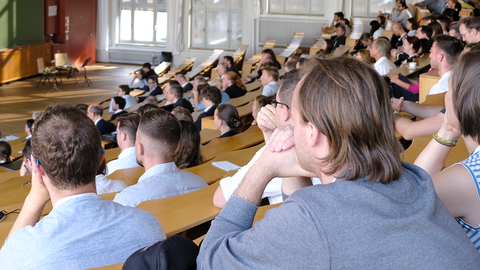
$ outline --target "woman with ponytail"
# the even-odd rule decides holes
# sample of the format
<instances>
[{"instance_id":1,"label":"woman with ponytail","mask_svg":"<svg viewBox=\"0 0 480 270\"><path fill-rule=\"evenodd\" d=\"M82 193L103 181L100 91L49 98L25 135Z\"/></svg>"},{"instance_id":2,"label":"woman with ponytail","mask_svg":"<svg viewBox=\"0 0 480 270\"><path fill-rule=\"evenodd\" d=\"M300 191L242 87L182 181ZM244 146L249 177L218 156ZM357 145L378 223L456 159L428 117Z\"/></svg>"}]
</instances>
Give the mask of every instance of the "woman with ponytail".
<instances>
[{"instance_id":1,"label":"woman with ponytail","mask_svg":"<svg viewBox=\"0 0 480 270\"><path fill-rule=\"evenodd\" d=\"M214 123L217 130L221 131L221 135L220 138L228 137L238 134L235 130L241 127L242 123L237 110L233 105L227 104L220 104L217 108L214 114Z\"/></svg>"},{"instance_id":2,"label":"woman with ponytail","mask_svg":"<svg viewBox=\"0 0 480 270\"><path fill-rule=\"evenodd\" d=\"M240 97L246 94L247 92L245 86L242 81L242 80L235 72L231 71L230 71L225 74L225 75L223 79L223 88L222 90L228 94L230 98L235 98Z\"/></svg>"}]
</instances>

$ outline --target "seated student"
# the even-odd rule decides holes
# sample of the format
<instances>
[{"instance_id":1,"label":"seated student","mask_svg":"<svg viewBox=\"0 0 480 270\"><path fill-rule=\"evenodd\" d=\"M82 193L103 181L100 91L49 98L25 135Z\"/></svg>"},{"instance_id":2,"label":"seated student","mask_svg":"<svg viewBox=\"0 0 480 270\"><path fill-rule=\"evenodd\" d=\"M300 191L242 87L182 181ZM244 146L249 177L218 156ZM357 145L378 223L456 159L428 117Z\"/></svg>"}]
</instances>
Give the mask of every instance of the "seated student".
<instances>
[{"instance_id":1,"label":"seated student","mask_svg":"<svg viewBox=\"0 0 480 270\"><path fill-rule=\"evenodd\" d=\"M96 191L97 195L100 195L109 193L118 192L126 188L127 186L124 181L120 180L112 180L107 178L105 174L106 174L106 169L105 158L100 165L98 169L97 174L95 177Z\"/></svg>"},{"instance_id":2,"label":"seated student","mask_svg":"<svg viewBox=\"0 0 480 270\"><path fill-rule=\"evenodd\" d=\"M138 127L140 120L140 116L133 113L123 114L124 115L119 116L117 120L118 122L116 130L117 130L117 143L120 149L121 149L121 153L118 155L118 159L110 161L106 164L106 168L105 175L109 175L117 170L130 168L139 167L136 160L135 151L135 147L136 135Z\"/></svg>"},{"instance_id":3,"label":"seated student","mask_svg":"<svg viewBox=\"0 0 480 270\"><path fill-rule=\"evenodd\" d=\"M461 34L460 35L459 27L456 25L452 26L451 25L449 32L449 36L455 37L456 38L462 41L463 41L463 38Z\"/></svg>"},{"instance_id":4,"label":"seated student","mask_svg":"<svg viewBox=\"0 0 480 270\"><path fill-rule=\"evenodd\" d=\"M371 34L373 39L375 40L379 38L379 37L383 35L383 28L381 28L380 23L376 20L372 20L370 23L370 34Z\"/></svg>"},{"instance_id":5,"label":"seated student","mask_svg":"<svg viewBox=\"0 0 480 270\"><path fill-rule=\"evenodd\" d=\"M175 152L174 161L176 165L179 169L183 169L188 168L199 165L203 163L202 157L200 153L200 135L199 131L193 122L191 121L180 120L181 130L181 134L180 138L179 145Z\"/></svg>"},{"instance_id":6,"label":"seated student","mask_svg":"<svg viewBox=\"0 0 480 270\"><path fill-rule=\"evenodd\" d=\"M183 73L179 72L178 72L174 75L174 79L177 80L185 92L189 91L193 89L193 85L189 82L186 79Z\"/></svg>"},{"instance_id":7,"label":"seated student","mask_svg":"<svg viewBox=\"0 0 480 270\"><path fill-rule=\"evenodd\" d=\"M418 265L430 269L473 269L480 264L480 256L464 233L455 222L446 208L436 195L428 174L416 166L402 162L400 158L401 148L395 137L391 110L384 80L370 67L352 58L339 58L320 60L314 58L308 71L295 90L291 110L295 127L286 126L277 131L278 135L270 139L271 145L249 169L240 185L212 224L201 246L196 269L375 269L381 266L397 269L408 269ZM287 198L281 206L270 210L266 216L252 227L252 222L265 187L273 177L298 176L294 179L282 182L282 190ZM312 175L319 177L323 185L308 186ZM402 256L398 256L398 250L402 250Z\"/></svg>"},{"instance_id":8,"label":"seated student","mask_svg":"<svg viewBox=\"0 0 480 270\"><path fill-rule=\"evenodd\" d=\"M252 108L252 116L254 119L251 125L257 125L257 116L260 110L267 105L270 104L275 97L276 96L269 96L267 97L262 95L258 95L253 101Z\"/></svg>"},{"instance_id":9,"label":"seated student","mask_svg":"<svg viewBox=\"0 0 480 270\"><path fill-rule=\"evenodd\" d=\"M198 117L195 123L196 128L197 127L198 131L202 131L202 119L209 116L214 116L214 113L221 101L222 95L221 97L221 92L217 87L213 86L206 86L202 91L202 101L204 105L206 108Z\"/></svg>"},{"instance_id":10,"label":"seated student","mask_svg":"<svg viewBox=\"0 0 480 270\"><path fill-rule=\"evenodd\" d=\"M419 81L417 80L410 79L397 72L391 75L390 79L393 90L393 97L398 98L402 97L406 100L416 102L419 100L419 90L420 88ZM434 72L434 69L429 69L427 73Z\"/></svg>"},{"instance_id":11,"label":"seated student","mask_svg":"<svg viewBox=\"0 0 480 270\"><path fill-rule=\"evenodd\" d=\"M346 35L345 37L346 31L346 30L345 26L339 23L339 24L336 25L336 30L337 36L334 41L333 50L334 50L340 46L341 45L345 45L346 41Z\"/></svg>"},{"instance_id":12,"label":"seated student","mask_svg":"<svg viewBox=\"0 0 480 270\"><path fill-rule=\"evenodd\" d=\"M265 142L268 143L271 136L276 127L278 127L293 123L290 109L292 97L295 87L299 80L297 76L298 71L293 72L285 75L283 83L275 97L272 98L276 101L265 105L265 108L261 109L256 108L251 112L259 114L255 118L264 136ZM227 177L222 179L219 186L215 192L213 200L214 205L222 209L225 204L231 197L244 178L246 174L252 166L264 151L269 151L266 145L259 150L250 161L231 177ZM268 198L270 204L275 204L283 201L281 188L282 182L282 178L272 178L263 191L262 198ZM263 97L268 100L271 97Z\"/></svg>"},{"instance_id":13,"label":"seated student","mask_svg":"<svg viewBox=\"0 0 480 270\"><path fill-rule=\"evenodd\" d=\"M120 85L117 91L117 96L118 96L122 97L125 101L125 105L124 109L127 109L133 105L137 103L136 99L132 96L129 94L131 89L130 89L128 85L124 84L122 85ZM115 111L112 106L113 104L113 97L110 103L109 110L110 113L114 113Z\"/></svg>"},{"instance_id":14,"label":"seated student","mask_svg":"<svg viewBox=\"0 0 480 270\"><path fill-rule=\"evenodd\" d=\"M432 14L436 15L441 14L442 11L445 7L445 0L423 0L425 1L415 3L415 6L423 7L429 10Z\"/></svg>"},{"instance_id":15,"label":"seated student","mask_svg":"<svg viewBox=\"0 0 480 270\"><path fill-rule=\"evenodd\" d=\"M369 33L363 33L360 37L352 52L349 54L353 55L357 54L356 53L362 49L369 49L373 42L373 36Z\"/></svg>"},{"instance_id":16,"label":"seated student","mask_svg":"<svg viewBox=\"0 0 480 270\"><path fill-rule=\"evenodd\" d=\"M296 65L298 61L294 60L290 60L286 62L284 66L285 72L289 72L296 69Z\"/></svg>"},{"instance_id":17,"label":"seated student","mask_svg":"<svg viewBox=\"0 0 480 270\"><path fill-rule=\"evenodd\" d=\"M421 55L426 53L430 53L430 51L434 41L433 37L432 39L433 32L432 28L426 25L424 25L419 27L419 28L416 32L416 37L420 39L421 44L421 48L419 49L418 54Z\"/></svg>"},{"instance_id":18,"label":"seated student","mask_svg":"<svg viewBox=\"0 0 480 270\"><path fill-rule=\"evenodd\" d=\"M478 113L480 109L478 85L480 84L480 54L476 52L468 52L461 56L455 65L450 81L451 86L445 97L446 117L440 129L434 136L432 140L417 158L414 164L421 167L431 175L436 192L453 216L464 230L476 248L480 253L480 193L480 176L478 172L480 148L480 128L478 124ZM463 161L444 169L445 160L461 134L471 157Z\"/></svg>"},{"instance_id":19,"label":"seated student","mask_svg":"<svg viewBox=\"0 0 480 270\"><path fill-rule=\"evenodd\" d=\"M346 32L345 30L345 35L346 37L350 36L352 30L350 24L349 20L345 18L343 19L342 19L338 22L345 26Z\"/></svg>"},{"instance_id":20,"label":"seated student","mask_svg":"<svg viewBox=\"0 0 480 270\"><path fill-rule=\"evenodd\" d=\"M462 42L455 38L445 35L437 35L433 44L430 55L430 60L431 68L437 71L439 75L440 79L438 83L433 86L430 90L429 94L436 94L446 92L448 89L448 81L451 73L451 69L455 61L462 51L464 46Z\"/></svg>"},{"instance_id":21,"label":"seated student","mask_svg":"<svg viewBox=\"0 0 480 270\"><path fill-rule=\"evenodd\" d=\"M225 55L222 61L227 65L227 70L225 71L232 71L236 73L240 78L241 76L241 75L237 68L236 68L234 60L232 56L227 55L226 57Z\"/></svg>"},{"instance_id":22,"label":"seated student","mask_svg":"<svg viewBox=\"0 0 480 270\"><path fill-rule=\"evenodd\" d=\"M147 84L147 80L146 73L144 70L140 70L136 73L135 80L131 82L128 84L129 88L134 89L143 89Z\"/></svg>"},{"instance_id":23,"label":"seated student","mask_svg":"<svg viewBox=\"0 0 480 270\"><path fill-rule=\"evenodd\" d=\"M22 151L23 161L22 165L20 169L20 176L31 175L32 171L31 156L31 139L27 140L24 147Z\"/></svg>"},{"instance_id":24,"label":"seated student","mask_svg":"<svg viewBox=\"0 0 480 270\"><path fill-rule=\"evenodd\" d=\"M459 30L463 38L463 41L468 44L475 43L479 43L480 41L480 17L474 17L471 16L463 18L459 21Z\"/></svg>"},{"instance_id":25,"label":"seated student","mask_svg":"<svg viewBox=\"0 0 480 270\"><path fill-rule=\"evenodd\" d=\"M275 95L278 90L279 86L277 83L279 76L278 70L274 67L264 67L261 79L263 86L262 95L266 96Z\"/></svg>"},{"instance_id":26,"label":"seated student","mask_svg":"<svg viewBox=\"0 0 480 270\"><path fill-rule=\"evenodd\" d=\"M440 24L442 28L443 34L448 35L450 22L451 22L449 18L445 15L443 14L438 16L436 21Z\"/></svg>"},{"instance_id":27,"label":"seated student","mask_svg":"<svg viewBox=\"0 0 480 270\"><path fill-rule=\"evenodd\" d=\"M188 110L180 106L175 108L170 112L177 118L178 121L182 121L182 120L191 122L194 123L192 115Z\"/></svg>"},{"instance_id":28,"label":"seated student","mask_svg":"<svg viewBox=\"0 0 480 270\"><path fill-rule=\"evenodd\" d=\"M214 122L216 129L221 132L220 138L229 137L239 134L234 130L241 127L242 123L237 110L233 105L227 104L221 104L216 108L214 115Z\"/></svg>"},{"instance_id":29,"label":"seated student","mask_svg":"<svg viewBox=\"0 0 480 270\"><path fill-rule=\"evenodd\" d=\"M408 35L407 34L401 24L397 22L393 22L391 28L394 36L392 37L391 44L393 49L398 49L402 50L399 47L403 46L403 38Z\"/></svg>"},{"instance_id":30,"label":"seated student","mask_svg":"<svg viewBox=\"0 0 480 270\"><path fill-rule=\"evenodd\" d=\"M178 84L167 84L167 86L169 86L164 89L164 95L167 100L172 104L174 108L179 106L183 107L187 109L192 113L194 111L193 107L189 101L183 97L184 91L183 93L183 88Z\"/></svg>"},{"instance_id":31,"label":"seated student","mask_svg":"<svg viewBox=\"0 0 480 270\"><path fill-rule=\"evenodd\" d=\"M27 140L31 139L33 129L34 119L29 119L26 121L25 128L26 129L24 129L27 134L26 138L24 139Z\"/></svg>"},{"instance_id":32,"label":"seated student","mask_svg":"<svg viewBox=\"0 0 480 270\"><path fill-rule=\"evenodd\" d=\"M438 22L434 21L427 25L430 27L431 27L433 32L432 37L434 37L438 35L444 34L443 31L442 27L441 26Z\"/></svg>"},{"instance_id":33,"label":"seated student","mask_svg":"<svg viewBox=\"0 0 480 270\"><path fill-rule=\"evenodd\" d=\"M213 86L221 90L221 97L222 95L221 103L219 104L224 104L228 102L230 99L229 95L224 91L223 82L224 81L220 78L218 77L211 81L211 86ZM202 99L198 106L198 109L201 110L205 110L205 105L204 103ZM200 93L205 89L208 85L209 84L205 84L203 85L199 85L198 89ZM200 94L200 98L201 98L201 94Z\"/></svg>"},{"instance_id":34,"label":"seated student","mask_svg":"<svg viewBox=\"0 0 480 270\"><path fill-rule=\"evenodd\" d=\"M105 121L102 117L103 113L103 109L100 105L96 104L91 104L88 108L87 116L94 122L101 135L108 134L115 131L116 127L113 123Z\"/></svg>"},{"instance_id":35,"label":"seated student","mask_svg":"<svg viewBox=\"0 0 480 270\"><path fill-rule=\"evenodd\" d=\"M417 21L413 18L410 18L407 20L406 27L408 31L407 35L411 37L416 35L416 32L419 26Z\"/></svg>"},{"instance_id":36,"label":"seated student","mask_svg":"<svg viewBox=\"0 0 480 270\"><path fill-rule=\"evenodd\" d=\"M120 115L128 113L128 112L123 110L125 107L126 102L125 101L122 97L117 96L112 98L113 103L111 104L114 111L114 113L108 121L110 122L114 120Z\"/></svg>"},{"instance_id":37,"label":"seated student","mask_svg":"<svg viewBox=\"0 0 480 270\"><path fill-rule=\"evenodd\" d=\"M407 20L412 17L411 13L408 10L406 3L402 0L397 0L396 3L396 8L393 8L392 13L392 19L393 21L401 23L403 27L408 29L407 24Z\"/></svg>"},{"instance_id":38,"label":"seated student","mask_svg":"<svg viewBox=\"0 0 480 270\"><path fill-rule=\"evenodd\" d=\"M148 111L148 110L157 108L159 107L155 104L150 103L146 103L146 104L139 107L136 113L141 117L142 116L144 112Z\"/></svg>"},{"instance_id":39,"label":"seated student","mask_svg":"<svg viewBox=\"0 0 480 270\"><path fill-rule=\"evenodd\" d=\"M265 64L270 63L274 65L277 69L281 69L281 65L280 64L276 58L275 54L272 49L263 49L261 57L260 62L257 66L252 74L245 77L244 79L249 82L252 82L261 77L262 73L262 69Z\"/></svg>"},{"instance_id":40,"label":"seated student","mask_svg":"<svg viewBox=\"0 0 480 270\"><path fill-rule=\"evenodd\" d=\"M367 64L372 65L375 63L375 59L374 58L370 56L370 54L369 50L363 49L360 49L356 55L356 59L357 59Z\"/></svg>"},{"instance_id":41,"label":"seated student","mask_svg":"<svg viewBox=\"0 0 480 270\"><path fill-rule=\"evenodd\" d=\"M88 105L84 104L77 104L76 107L83 111L85 114L86 115L87 115L88 107Z\"/></svg>"},{"instance_id":42,"label":"seated student","mask_svg":"<svg viewBox=\"0 0 480 270\"><path fill-rule=\"evenodd\" d=\"M336 25L341 22L339 21L342 19L344 19L344 13L342 12L335 12L334 15L334 17L330 26L331 27L322 27L322 31L333 32L335 31L335 25Z\"/></svg>"},{"instance_id":43,"label":"seated student","mask_svg":"<svg viewBox=\"0 0 480 270\"><path fill-rule=\"evenodd\" d=\"M223 91L228 94L228 95L231 99L240 97L246 94L248 92L247 91L240 77L235 74L235 73L230 71L224 76L223 81L223 87L222 91Z\"/></svg>"},{"instance_id":44,"label":"seated student","mask_svg":"<svg viewBox=\"0 0 480 270\"><path fill-rule=\"evenodd\" d=\"M399 52L397 49L392 49L391 54L396 59L398 59L393 63L398 66L402 65L404 63L409 63L413 61L414 59L419 57L418 53L417 53L420 47L421 47L421 43L419 39L416 37L412 37L408 36L404 38L402 49L403 47L403 52Z\"/></svg>"},{"instance_id":45,"label":"seated student","mask_svg":"<svg viewBox=\"0 0 480 270\"><path fill-rule=\"evenodd\" d=\"M98 168L104 157L101 146L100 134L94 125L80 109L68 104L62 103L48 106L40 117L36 119L34 132L32 138L32 182L31 189L13 226L0 252L3 269L86 269L122 263L135 251L166 238L162 228L156 217L143 210L122 206L111 201L104 200L96 195L95 176ZM53 206L51 212L40 220L44 207L50 199ZM133 231L132 228L142 228Z\"/></svg>"},{"instance_id":46,"label":"seated student","mask_svg":"<svg viewBox=\"0 0 480 270\"><path fill-rule=\"evenodd\" d=\"M389 41L383 38L379 38L373 42L372 46L370 49L370 56L374 58L375 60L374 69L382 76L383 76L389 73L391 69L397 68L396 67L393 62L392 62L386 57L390 51L391 49L391 45Z\"/></svg>"},{"instance_id":47,"label":"seated student","mask_svg":"<svg viewBox=\"0 0 480 270\"><path fill-rule=\"evenodd\" d=\"M11 157L12 151L11 147L9 143L5 141L0 141L0 164L7 163L11 162Z\"/></svg>"},{"instance_id":48,"label":"seated student","mask_svg":"<svg viewBox=\"0 0 480 270\"><path fill-rule=\"evenodd\" d=\"M114 202L127 206L135 207L143 201L151 200L175 196L191 192L207 186L207 183L200 177L192 173L184 171L179 171L174 162L174 154L179 144L181 133L181 127L179 121L171 113L159 108L147 111L142 116L138 129L136 143L136 155L137 161L141 166L145 167L145 172L139 179L137 184L128 187L114 197Z\"/></svg>"},{"instance_id":49,"label":"seated student","mask_svg":"<svg viewBox=\"0 0 480 270\"><path fill-rule=\"evenodd\" d=\"M460 19L459 15L459 11L446 7L442 14L446 15L448 18L450 22L448 26L450 28L453 26L457 25L457 23ZM459 10L463 9L461 7L461 4L457 2L460 6Z\"/></svg>"},{"instance_id":50,"label":"seated student","mask_svg":"<svg viewBox=\"0 0 480 270\"><path fill-rule=\"evenodd\" d=\"M151 64L148 62L147 62L143 64L142 69L145 73L145 77L148 78L151 76L158 76L152 68L151 70Z\"/></svg>"},{"instance_id":51,"label":"seated student","mask_svg":"<svg viewBox=\"0 0 480 270\"><path fill-rule=\"evenodd\" d=\"M138 102L143 102L148 98L150 98L150 101L156 101L155 96L163 94L163 90L158 84L158 77L156 76L149 76L147 82L147 86L146 90L144 87L145 93L149 93L149 94L137 97Z\"/></svg>"}]
</instances>

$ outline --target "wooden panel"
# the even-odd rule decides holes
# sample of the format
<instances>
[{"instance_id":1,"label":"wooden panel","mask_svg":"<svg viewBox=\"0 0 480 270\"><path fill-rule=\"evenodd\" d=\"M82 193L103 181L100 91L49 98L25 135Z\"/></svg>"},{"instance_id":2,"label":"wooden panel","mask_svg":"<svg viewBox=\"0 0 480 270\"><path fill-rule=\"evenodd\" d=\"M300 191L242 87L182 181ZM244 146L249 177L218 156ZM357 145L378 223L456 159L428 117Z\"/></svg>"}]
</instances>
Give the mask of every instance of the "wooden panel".
<instances>
[{"instance_id":1,"label":"wooden panel","mask_svg":"<svg viewBox=\"0 0 480 270\"><path fill-rule=\"evenodd\" d=\"M11 49L0 50L0 83L3 83L20 79L26 77L38 74L37 58L43 57L45 66L50 66L52 58L52 42L44 42L35 44L16 47Z\"/></svg>"},{"instance_id":2,"label":"wooden panel","mask_svg":"<svg viewBox=\"0 0 480 270\"><path fill-rule=\"evenodd\" d=\"M431 73L426 73L420 74L419 79L420 88L419 93L419 103L423 103L425 101L426 97L429 93L432 86L436 84L440 79L440 78L437 72L429 72Z\"/></svg>"}]
</instances>

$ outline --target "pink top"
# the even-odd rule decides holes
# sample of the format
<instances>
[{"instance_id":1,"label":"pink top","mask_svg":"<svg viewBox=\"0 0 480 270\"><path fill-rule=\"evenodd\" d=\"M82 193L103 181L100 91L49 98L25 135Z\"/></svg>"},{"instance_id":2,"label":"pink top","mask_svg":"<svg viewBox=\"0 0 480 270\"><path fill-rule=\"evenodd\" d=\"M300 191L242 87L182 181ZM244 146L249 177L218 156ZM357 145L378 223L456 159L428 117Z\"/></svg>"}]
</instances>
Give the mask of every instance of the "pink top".
<instances>
[{"instance_id":1,"label":"pink top","mask_svg":"<svg viewBox=\"0 0 480 270\"><path fill-rule=\"evenodd\" d=\"M415 84L417 85L410 84L409 87L408 91L409 91L414 94L419 94L419 83ZM431 68L432 69L429 69L427 73L434 72L435 70Z\"/></svg>"}]
</instances>

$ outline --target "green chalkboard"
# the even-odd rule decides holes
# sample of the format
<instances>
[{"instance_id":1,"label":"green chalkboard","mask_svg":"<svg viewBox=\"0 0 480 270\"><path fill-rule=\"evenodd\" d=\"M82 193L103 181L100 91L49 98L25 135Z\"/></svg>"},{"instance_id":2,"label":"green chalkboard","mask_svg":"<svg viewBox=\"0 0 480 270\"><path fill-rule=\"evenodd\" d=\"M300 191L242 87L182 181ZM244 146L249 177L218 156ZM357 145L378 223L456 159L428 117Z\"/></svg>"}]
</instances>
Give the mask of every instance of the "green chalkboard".
<instances>
[{"instance_id":1,"label":"green chalkboard","mask_svg":"<svg viewBox=\"0 0 480 270\"><path fill-rule=\"evenodd\" d=\"M0 49L8 48L35 43L42 42L44 39L44 0L0 0L0 25L2 26L0 32Z\"/></svg>"}]
</instances>

